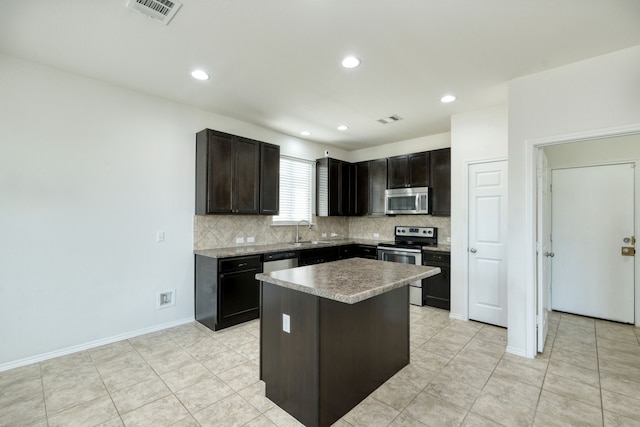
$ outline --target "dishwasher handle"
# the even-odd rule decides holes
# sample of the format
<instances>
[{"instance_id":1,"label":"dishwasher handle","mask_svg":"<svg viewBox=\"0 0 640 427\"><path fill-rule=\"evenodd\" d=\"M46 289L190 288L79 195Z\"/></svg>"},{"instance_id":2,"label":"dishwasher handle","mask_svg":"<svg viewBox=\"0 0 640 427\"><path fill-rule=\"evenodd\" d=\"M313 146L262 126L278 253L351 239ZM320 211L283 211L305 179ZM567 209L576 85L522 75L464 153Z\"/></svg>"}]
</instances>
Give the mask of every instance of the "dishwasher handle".
<instances>
[{"instance_id":1,"label":"dishwasher handle","mask_svg":"<svg viewBox=\"0 0 640 427\"><path fill-rule=\"evenodd\" d=\"M283 252L267 253L263 255L263 262L269 262L290 259L297 258L297 255L298 256L296 251L287 251Z\"/></svg>"}]
</instances>

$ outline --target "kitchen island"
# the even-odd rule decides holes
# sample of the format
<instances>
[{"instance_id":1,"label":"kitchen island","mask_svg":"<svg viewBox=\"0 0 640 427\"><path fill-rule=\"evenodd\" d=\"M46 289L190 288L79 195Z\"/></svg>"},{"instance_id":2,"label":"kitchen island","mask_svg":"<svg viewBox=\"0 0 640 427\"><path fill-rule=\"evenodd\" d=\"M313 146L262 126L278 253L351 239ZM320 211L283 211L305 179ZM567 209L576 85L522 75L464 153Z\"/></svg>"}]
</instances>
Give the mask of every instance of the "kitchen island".
<instances>
[{"instance_id":1,"label":"kitchen island","mask_svg":"<svg viewBox=\"0 0 640 427\"><path fill-rule=\"evenodd\" d=\"M393 375L409 363L409 283L439 274L440 268L404 264L358 258L349 259L255 275L261 283L260 378L266 383L266 397L307 426L329 426L340 418Z\"/></svg>"}]
</instances>

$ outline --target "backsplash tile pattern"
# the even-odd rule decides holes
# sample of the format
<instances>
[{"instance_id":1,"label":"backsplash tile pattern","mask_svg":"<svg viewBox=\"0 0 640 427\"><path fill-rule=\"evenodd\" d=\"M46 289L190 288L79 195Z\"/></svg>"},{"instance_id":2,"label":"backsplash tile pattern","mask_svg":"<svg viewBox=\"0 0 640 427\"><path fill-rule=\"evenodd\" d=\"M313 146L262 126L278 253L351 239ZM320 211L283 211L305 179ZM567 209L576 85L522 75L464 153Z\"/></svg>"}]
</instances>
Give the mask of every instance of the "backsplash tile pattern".
<instances>
[{"instance_id":1,"label":"backsplash tile pattern","mask_svg":"<svg viewBox=\"0 0 640 427\"><path fill-rule=\"evenodd\" d=\"M253 215L248 216L232 215L195 215L194 220L194 250L207 249L245 245L259 245L292 242L295 238L296 226L272 226L272 217ZM393 217L313 217L314 226L310 231L304 223L300 227L301 240L328 240L332 238L331 233L338 234L332 239L353 238L360 239L393 240L394 236L394 229L395 225L410 226L432 226L438 228L438 239L440 244L447 244L446 238L451 236L451 225L449 217L434 217L427 215L401 215ZM245 238L245 243L241 244L236 243L237 236ZM247 237L254 237L255 241L251 243L246 243ZM380 237L374 237L374 233L378 233ZM322 237L322 233L326 233L326 237Z\"/></svg>"},{"instance_id":2,"label":"backsplash tile pattern","mask_svg":"<svg viewBox=\"0 0 640 427\"><path fill-rule=\"evenodd\" d=\"M207 249L245 245L260 245L293 242L296 234L296 226L272 226L272 217L253 215L246 216L232 215L195 215L194 220L194 250ZM300 240L327 240L331 238L331 233L335 233L334 239L345 238L349 237L349 217L315 217L311 220L314 224L311 231L305 223L300 225ZM244 244L236 244L236 237L242 237L246 240ZM246 243L247 237L254 237L255 241L251 243ZM326 237L322 237L322 233L326 233Z\"/></svg>"},{"instance_id":3,"label":"backsplash tile pattern","mask_svg":"<svg viewBox=\"0 0 640 427\"><path fill-rule=\"evenodd\" d=\"M357 239L368 239L393 240L394 236L395 226L417 226L434 227L438 228L438 244L449 244L446 238L451 236L451 222L450 217L436 217L429 215L398 215L396 216L366 217L351 217L349 220L349 237ZM374 237L374 233L378 233L380 237Z\"/></svg>"}]
</instances>

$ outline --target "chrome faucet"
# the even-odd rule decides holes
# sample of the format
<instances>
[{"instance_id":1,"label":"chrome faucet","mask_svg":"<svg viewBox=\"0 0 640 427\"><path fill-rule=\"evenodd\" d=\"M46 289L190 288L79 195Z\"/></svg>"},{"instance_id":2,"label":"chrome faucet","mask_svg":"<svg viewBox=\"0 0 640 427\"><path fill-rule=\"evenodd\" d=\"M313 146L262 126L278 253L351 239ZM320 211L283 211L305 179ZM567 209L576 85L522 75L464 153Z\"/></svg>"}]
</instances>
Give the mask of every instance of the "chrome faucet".
<instances>
[{"instance_id":1,"label":"chrome faucet","mask_svg":"<svg viewBox=\"0 0 640 427\"><path fill-rule=\"evenodd\" d=\"M299 225L303 222L305 222L309 225L309 229L313 228L312 227L312 224L308 221L303 219L298 222L296 228L296 234L295 243L299 243L300 241L299 229Z\"/></svg>"}]
</instances>

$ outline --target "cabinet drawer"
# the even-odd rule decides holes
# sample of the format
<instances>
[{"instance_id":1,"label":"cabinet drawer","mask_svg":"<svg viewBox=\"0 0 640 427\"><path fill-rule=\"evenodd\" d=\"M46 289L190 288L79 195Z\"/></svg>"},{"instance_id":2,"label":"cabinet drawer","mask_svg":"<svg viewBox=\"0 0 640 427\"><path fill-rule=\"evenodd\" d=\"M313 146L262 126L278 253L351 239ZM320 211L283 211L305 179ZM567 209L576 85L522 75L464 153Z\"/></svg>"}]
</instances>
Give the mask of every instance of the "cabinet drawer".
<instances>
[{"instance_id":1,"label":"cabinet drawer","mask_svg":"<svg viewBox=\"0 0 640 427\"><path fill-rule=\"evenodd\" d=\"M261 257L258 255L254 256L251 256L234 258L222 259L219 262L219 273L224 273L228 272L239 271L249 269L261 269Z\"/></svg>"},{"instance_id":2,"label":"cabinet drawer","mask_svg":"<svg viewBox=\"0 0 640 427\"><path fill-rule=\"evenodd\" d=\"M373 259L377 259L377 247L373 246L367 246L361 245L360 248L360 256L363 258Z\"/></svg>"},{"instance_id":3,"label":"cabinet drawer","mask_svg":"<svg viewBox=\"0 0 640 427\"><path fill-rule=\"evenodd\" d=\"M423 251L423 265L430 265L427 263L431 262L434 263L443 264L443 263L448 265L450 262L450 254L443 252Z\"/></svg>"}]
</instances>

